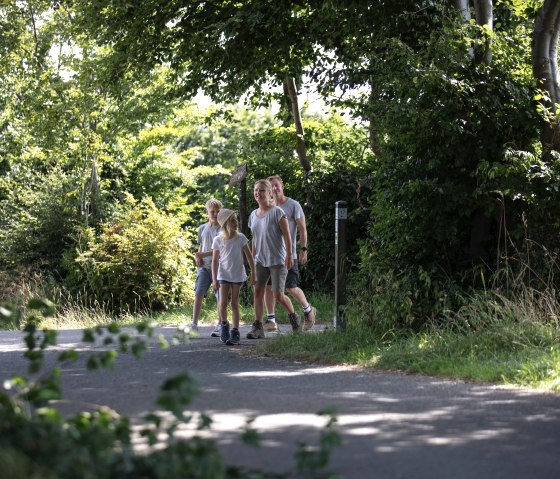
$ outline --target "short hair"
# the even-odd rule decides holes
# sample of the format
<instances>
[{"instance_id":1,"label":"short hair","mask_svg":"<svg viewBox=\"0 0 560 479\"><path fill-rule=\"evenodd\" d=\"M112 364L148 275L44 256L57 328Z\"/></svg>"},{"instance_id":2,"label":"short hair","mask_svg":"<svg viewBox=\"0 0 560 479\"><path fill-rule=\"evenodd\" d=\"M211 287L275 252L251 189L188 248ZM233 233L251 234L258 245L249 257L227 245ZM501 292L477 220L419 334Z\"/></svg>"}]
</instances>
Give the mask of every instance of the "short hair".
<instances>
[{"instance_id":1,"label":"short hair","mask_svg":"<svg viewBox=\"0 0 560 479\"><path fill-rule=\"evenodd\" d=\"M210 211L210 210L215 208L220 209L223 207L223 204L218 200L214 198L212 198L208 200L205 205L206 211Z\"/></svg>"},{"instance_id":2,"label":"short hair","mask_svg":"<svg viewBox=\"0 0 560 479\"><path fill-rule=\"evenodd\" d=\"M282 187L284 184L282 178L278 175L272 175L267 178L268 181L277 180L281 183Z\"/></svg>"}]
</instances>

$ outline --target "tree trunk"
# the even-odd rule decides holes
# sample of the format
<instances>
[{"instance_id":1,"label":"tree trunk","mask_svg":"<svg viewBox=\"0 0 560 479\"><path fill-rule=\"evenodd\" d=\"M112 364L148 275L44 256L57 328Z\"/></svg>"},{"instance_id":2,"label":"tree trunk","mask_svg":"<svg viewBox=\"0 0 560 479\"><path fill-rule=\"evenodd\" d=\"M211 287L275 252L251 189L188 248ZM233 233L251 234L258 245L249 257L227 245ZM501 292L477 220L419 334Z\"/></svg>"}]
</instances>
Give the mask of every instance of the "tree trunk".
<instances>
[{"instance_id":1,"label":"tree trunk","mask_svg":"<svg viewBox=\"0 0 560 479\"><path fill-rule=\"evenodd\" d=\"M288 94L291 104L291 110L296 132L296 151L300 162L304 171L304 181L306 193L307 205L311 204L311 197L309 187L309 174L311 170L311 166L307 156L303 125L299 107L297 89L294 77L286 77L284 80L284 84L285 90Z\"/></svg>"},{"instance_id":2,"label":"tree trunk","mask_svg":"<svg viewBox=\"0 0 560 479\"><path fill-rule=\"evenodd\" d=\"M544 159L548 158L552 150L560 151L560 132L559 117L556 111L560 102L560 96L559 77L557 61L557 50L560 31L560 2L556 0L546 0L537 15L533 33L532 60L533 74L539 87L546 91L549 96L542 101L551 114L551 119L545 126L541 137Z\"/></svg>"},{"instance_id":3,"label":"tree trunk","mask_svg":"<svg viewBox=\"0 0 560 479\"><path fill-rule=\"evenodd\" d=\"M493 29L493 4L492 0L474 0L475 14L477 25L482 26L487 26L491 32ZM491 42L489 38L487 38L484 48L477 56L477 61L488 65L492 59L492 55Z\"/></svg>"},{"instance_id":4,"label":"tree trunk","mask_svg":"<svg viewBox=\"0 0 560 479\"><path fill-rule=\"evenodd\" d=\"M469 4L469 0L449 0L449 2L459 13L459 15L463 23L468 23L471 19L471 14ZM468 50L469 52L469 57L474 60L474 50L471 45Z\"/></svg>"},{"instance_id":5,"label":"tree trunk","mask_svg":"<svg viewBox=\"0 0 560 479\"><path fill-rule=\"evenodd\" d=\"M453 5L459 12L461 18L465 23L470 21L471 17L469 5L469 0L450 0L451 5Z\"/></svg>"},{"instance_id":6,"label":"tree trunk","mask_svg":"<svg viewBox=\"0 0 560 479\"><path fill-rule=\"evenodd\" d=\"M493 222L493 218L487 214L483 205L481 204L472 211L471 222L469 251L472 261L476 263L487 262L491 256L491 252L489 249L489 240L491 236L491 230ZM493 5L492 0L474 0L475 19L478 26L487 26L491 31L493 28ZM470 56L474 62L479 63L490 64L492 60L492 52L489 38L485 43L483 48L478 48L475 53L472 48L469 50ZM468 0L450 0L450 3L459 11L461 19L465 22L469 22L471 18Z\"/></svg>"},{"instance_id":7,"label":"tree trunk","mask_svg":"<svg viewBox=\"0 0 560 479\"><path fill-rule=\"evenodd\" d=\"M307 157L305 141L304 140L304 132L298 101L297 89L295 83L295 79L292 77L287 77L284 82L291 104L291 110L295 127L296 135L296 151L301 164L305 172L308 173L311 169L309 161Z\"/></svg>"}]
</instances>

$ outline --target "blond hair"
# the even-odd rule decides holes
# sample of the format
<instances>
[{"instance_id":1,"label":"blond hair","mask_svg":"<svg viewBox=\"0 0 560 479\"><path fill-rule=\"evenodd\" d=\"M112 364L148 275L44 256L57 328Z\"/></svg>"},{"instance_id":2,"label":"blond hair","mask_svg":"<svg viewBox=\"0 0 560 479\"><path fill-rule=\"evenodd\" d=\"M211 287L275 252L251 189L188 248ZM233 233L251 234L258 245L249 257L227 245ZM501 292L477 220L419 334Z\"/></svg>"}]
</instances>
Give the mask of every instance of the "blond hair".
<instances>
[{"instance_id":1,"label":"blond hair","mask_svg":"<svg viewBox=\"0 0 560 479\"><path fill-rule=\"evenodd\" d=\"M235 238L238 234L237 226L234 227L231 223L230 219L238 217L235 213L230 216L226 222L222 227L222 231L221 232L224 242L230 239L231 239Z\"/></svg>"},{"instance_id":2,"label":"blond hair","mask_svg":"<svg viewBox=\"0 0 560 479\"><path fill-rule=\"evenodd\" d=\"M223 204L218 200L214 198L212 198L208 200L205 205L205 208L207 212L215 208L219 210L220 209L223 207Z\"/></svg>"},{"instance_id":3,"label":"blond hair","mask_svg":"<svg viewBox=\"0 0 560 479\"><path fill-rule=\"evenodd\" d=\"M272 192L272 186L269 180L267 179L259 179L261 180L257 180L254 184L254 188L258 185L263 185L267 191L269 195L269 204L273 204L274 202L274 198Z\"/></svg>"}]
</instances>

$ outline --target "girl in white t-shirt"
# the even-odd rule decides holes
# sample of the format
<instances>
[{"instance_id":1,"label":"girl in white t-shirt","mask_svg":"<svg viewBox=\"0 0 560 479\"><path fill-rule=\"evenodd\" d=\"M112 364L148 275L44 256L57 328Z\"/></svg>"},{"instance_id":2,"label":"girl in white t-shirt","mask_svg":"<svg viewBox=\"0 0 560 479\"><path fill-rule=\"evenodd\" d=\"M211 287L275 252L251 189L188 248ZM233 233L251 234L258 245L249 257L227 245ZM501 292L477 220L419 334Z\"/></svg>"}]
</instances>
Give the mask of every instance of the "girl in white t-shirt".
<instances>
[{"instance_id":1,"label":"girl in white t-shirt","mask_svg":"<svg viewBox=\"0 0 560 479\"><path fill-rule=\"evenodd\" d=\"M212 273L214 290L219 292L219 311L222 322L220 339L228 345L237 345L240 341L239 324L240 320L239 305L239 298L241 287L247 279L243 258L244 254L251 270L251 285L254 285L254 262L248 244L248 239L244 234L238 231L238 223L235 211L223 208L218 214L217 220L222 229L221 233L214 238L212 246L213 253L212 260ZM227 318L228 300L231 295L232 325L231 333Z\"/></svg>"}]
</instances>

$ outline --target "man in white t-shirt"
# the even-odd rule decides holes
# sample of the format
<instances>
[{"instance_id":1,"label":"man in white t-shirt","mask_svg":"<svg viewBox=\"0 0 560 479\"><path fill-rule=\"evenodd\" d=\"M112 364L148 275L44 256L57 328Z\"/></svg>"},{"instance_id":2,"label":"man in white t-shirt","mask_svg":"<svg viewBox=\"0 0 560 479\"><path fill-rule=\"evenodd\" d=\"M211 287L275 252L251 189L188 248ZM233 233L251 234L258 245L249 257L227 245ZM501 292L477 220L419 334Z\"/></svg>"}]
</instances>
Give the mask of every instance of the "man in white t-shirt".
<instances>
[{"instance_id":1,"label":"man in white t-shirt","mask_svg":"<svg viewBox=\"0 0 560 479\"><path fill-rule=\"evenodd\" d=\"M298 263L303 265L307 263L308 257L308 250L306 222L304 213L300 203L293 199L285 196L283 182L280 176L274 175L267 178L271 185L275 204L283 210L288 219L290 235L292 240L292 253L294 260L294 265L288 272L286 279L285 288L302 307L304 315L304 320L303 329L308 330L312 328L315 322L316 313L316 309L309 304L303 291L299 286L300 279ZM278 330L275 318L275 301L270 287L267 287L265 298L267 316L264 322L264 329L270 332ZM297 247L297 238L299 232L299 255Z\"/></svg>"}]
</instances>

